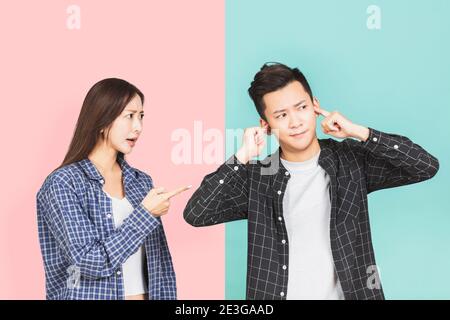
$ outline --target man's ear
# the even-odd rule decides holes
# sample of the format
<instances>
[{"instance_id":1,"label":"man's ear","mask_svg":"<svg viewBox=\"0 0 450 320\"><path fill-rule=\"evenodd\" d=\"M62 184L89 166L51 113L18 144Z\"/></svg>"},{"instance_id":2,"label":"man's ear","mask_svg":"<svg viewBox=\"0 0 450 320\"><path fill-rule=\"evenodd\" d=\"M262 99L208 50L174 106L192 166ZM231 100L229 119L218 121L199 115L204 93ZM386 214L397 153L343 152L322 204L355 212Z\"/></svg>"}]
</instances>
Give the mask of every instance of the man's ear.
<instances>
[{"instance_id":1,"label":"man's ear","mask_svg":"<svg viewBox=\"0 0 450 320\"><path fill-rule=\"evenodd\" d=\"M315 97L313 97L313 106L316 108L320 109L320 105L319 100ZM315 111L315 114L317 118L320 114Z\"/></svg>"},{"instance_id":2,"label":"man's ear","mask_svg":"<svg viewBox=\"0 0 450 320\"><path fill-rule=\"evenodd\" d=\"M268 122L261 118L260 121L260 127L266 129L266 134L269 135L271 134L271 129L268 123Z\"/></svg>"}]
</instances>

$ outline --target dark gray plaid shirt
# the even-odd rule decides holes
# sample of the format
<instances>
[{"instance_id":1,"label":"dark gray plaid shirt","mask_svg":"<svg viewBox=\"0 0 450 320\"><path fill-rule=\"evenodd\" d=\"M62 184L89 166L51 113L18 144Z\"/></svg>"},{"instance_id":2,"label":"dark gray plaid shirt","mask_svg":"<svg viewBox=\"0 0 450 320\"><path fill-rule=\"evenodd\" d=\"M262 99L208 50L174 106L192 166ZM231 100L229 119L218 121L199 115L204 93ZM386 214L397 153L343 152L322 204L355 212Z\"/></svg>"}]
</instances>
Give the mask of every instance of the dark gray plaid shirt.
<instances>
[{"instance_id":1,"label":"dark gray plaid shirt","mask_svg":"<svg viewBox=\"0 0 450 320\"><path fill-rule=\"evenodd\" d=\"M330 178L331 215L330 222L330 240L335 269L343 290L345 299L385 299L377 272L369 223L367 195L373 191L415 183L429 179L435 175L439 167L438 160L406 137L381 132L370 128L370 136L365 143L348 138L340 142L332 139L319 140L321 151L318 164L326 171ZM280 162L279 150L264 160L242 165L234 156L212 173L206 176L198 190L193 194L184 211L184 219L193 226L205 226L242 219L248 219L248 242L247 299L286 299L289 262L288 256L289 248L287 231L284 223L282 201L290 175Z\"/></svg>"}]
</instances>

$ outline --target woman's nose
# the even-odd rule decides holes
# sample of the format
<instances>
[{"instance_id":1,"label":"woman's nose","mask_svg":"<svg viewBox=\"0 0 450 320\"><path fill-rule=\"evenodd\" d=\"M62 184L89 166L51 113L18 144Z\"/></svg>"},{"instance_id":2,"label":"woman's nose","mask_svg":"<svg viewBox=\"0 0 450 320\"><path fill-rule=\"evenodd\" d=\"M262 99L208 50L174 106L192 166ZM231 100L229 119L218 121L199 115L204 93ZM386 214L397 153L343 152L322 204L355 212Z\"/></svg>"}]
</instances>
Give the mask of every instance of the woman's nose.
<instances>
[{"instance_id":1,"label":"woman's nose","mask_svg":"<svg viewBox=\"0 0 450 320\"><path fill-rule=\"evenodd\" d=\"M140 120L136 120L135 122L134 120L133 126L133 130L134 132L138 132L138 133L142 131L142 124Z\"/></svg>"}]
</instances>

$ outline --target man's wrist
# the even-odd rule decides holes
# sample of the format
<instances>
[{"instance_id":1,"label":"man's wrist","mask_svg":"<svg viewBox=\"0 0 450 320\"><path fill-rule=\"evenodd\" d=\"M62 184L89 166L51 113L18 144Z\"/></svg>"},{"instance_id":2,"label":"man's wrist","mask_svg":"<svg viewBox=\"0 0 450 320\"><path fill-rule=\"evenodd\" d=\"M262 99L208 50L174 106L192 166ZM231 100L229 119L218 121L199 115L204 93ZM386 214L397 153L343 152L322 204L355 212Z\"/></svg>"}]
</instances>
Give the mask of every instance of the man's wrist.
<instances>
[{"instance_id":1,"label":"man's wrist","mask_svg":"<svg viewBox=\"0 0 450 320\"><path fill-rule=\"evenodd\" d=\"M235 155L239 162L241 162L243 164L247 164L249 162L248 153L245 149L242 148L238 150Z\"/></svg>"},{"instance_id":2,"label":"man's wrist","mask_svg":"<svg viewBox=\"0 0 450 320\"><path fill-rule=\"evenodd\" d=\"M370 129L366 127L358 125L355 125L355 127L353 131L352 137L357 139L361 141L362 142L366 142L369 137L370 133Z\"/></svg>"}]
</instances>

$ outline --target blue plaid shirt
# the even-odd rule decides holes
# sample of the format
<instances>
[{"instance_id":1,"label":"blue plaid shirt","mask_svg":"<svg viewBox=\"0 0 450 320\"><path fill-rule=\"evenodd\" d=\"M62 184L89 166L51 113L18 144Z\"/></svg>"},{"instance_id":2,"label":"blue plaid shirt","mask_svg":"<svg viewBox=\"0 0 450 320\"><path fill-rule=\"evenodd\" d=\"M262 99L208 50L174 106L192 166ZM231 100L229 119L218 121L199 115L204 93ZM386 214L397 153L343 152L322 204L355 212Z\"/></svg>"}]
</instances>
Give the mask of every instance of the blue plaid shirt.
<instances>
[{"instance_id":1,"label":"blue plaid shirt","mask_svg":"<svg viewBox=\"0 0 450 320\"><path fill-rule=\"evenodd\" d=\"M89 159L85 159L58 169L48 176L37 195L37 218L40 244L44 262L46 282L46 299L124 299L124 290L122 264L144 244L146 255L149 295L149 299L176 299L176 279L161 219L153 217L140 203L153 186L151 177L141 171L129 166L123 158L117 157L122 170L125 193L134 210L118 229L114 227L111 199L102 191L104 179Z\"/></svg>"}]
</instances>

